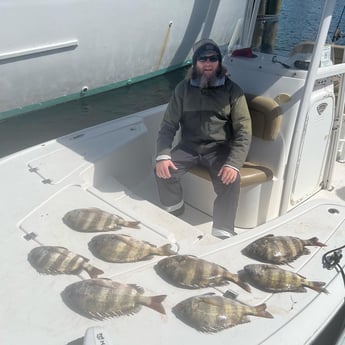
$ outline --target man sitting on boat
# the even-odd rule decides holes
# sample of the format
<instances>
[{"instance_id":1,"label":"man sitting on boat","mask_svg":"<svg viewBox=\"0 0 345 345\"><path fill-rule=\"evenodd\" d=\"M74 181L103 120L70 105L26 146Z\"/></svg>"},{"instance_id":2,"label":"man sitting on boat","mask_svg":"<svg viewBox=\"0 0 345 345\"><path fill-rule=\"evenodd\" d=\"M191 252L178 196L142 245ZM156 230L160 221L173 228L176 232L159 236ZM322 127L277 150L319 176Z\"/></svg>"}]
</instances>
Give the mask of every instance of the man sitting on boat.
<instances>
[{"instance_id":1,"label":"man sitting on boat","mask_svg":"<svg viewBox=\"0 0 345 345\"><path fill-rule=\"evenodd\" d=\"M155 171L160 200L165 210L178 216L184 211L183 191L179 180L188 170L197 165L205 166L210 174L214 189L217 195L213 208L213 220L212 235L224 239L235 235L234 224L238 203L240 187L240 179L239 170L245 161L251 141L251 119L244 94L240 87L228 78L226 69L222 64L222 56L218 46L212 39L204 39L195 43L193 50L192 66L187 77L177 85L164 115L159 132L157 142L157 154ZM173 140L178 129L181 129L181 141L172 149Z\"/></svg>"}]
</instances>

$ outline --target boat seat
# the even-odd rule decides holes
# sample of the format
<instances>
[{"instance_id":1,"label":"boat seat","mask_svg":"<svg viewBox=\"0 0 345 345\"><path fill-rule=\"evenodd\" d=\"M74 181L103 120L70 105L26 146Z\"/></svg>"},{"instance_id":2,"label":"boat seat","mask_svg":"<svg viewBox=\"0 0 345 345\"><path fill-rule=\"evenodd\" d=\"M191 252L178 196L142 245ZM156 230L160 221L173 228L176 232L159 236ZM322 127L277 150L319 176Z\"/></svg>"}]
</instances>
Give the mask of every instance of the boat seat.
<instances>
[{"instance_id":1,"label":"boat seat","mask_svg":"<svg viewBox=\"0 0 345 345\"><path fill-rule=\"evenodd\" d=\"M245 228L251 228L263 223L267 220L267 212L271 191L274 181L274 171L266 164L259 162L255 162L252 156L251 160L246 161L240 170L241 182L241 187L239 203L239 211L237 214L235 226ZM283 115L280 106L273 99L263 96L257 96L246 93L246 97L252 121L252 132L253 136L262 140L274 143L279 133ZM208 170L201 166L196 166L186 173L182 180L184 191L184 198L185 202L207 214L212 215L215 195Z\"/></svg>"},{"instance_id":2,"label":"boat seat","mask_svg":"<svg viewBox=\"0 0 345 345\"><path fill-rule=\"evenodd\" d=\"M261 139L271 141L275 140L279 134L282 120L282 111L278 103L274 100L270 98L263 96L258 96L250 94L245 94L246 98L251 117L252 123L252 135Z\"/></svg>"},{"instance_id":3,"label":"boat seat","mask_svg":"<svg viewBox=\"0 0 345 345\"><path fill-rule=\"evenodd\" d=\"M264 166L249 162L246 162L240 170L241 181L240 183L241 187L245 187L253 184L262 183L272 179L273 178L273 174L272 170ZM209 181L211 181L211 179L207 169L201 166L197 166L188 171L190 173L200 177Z\"/></svg>"}]
</instances>

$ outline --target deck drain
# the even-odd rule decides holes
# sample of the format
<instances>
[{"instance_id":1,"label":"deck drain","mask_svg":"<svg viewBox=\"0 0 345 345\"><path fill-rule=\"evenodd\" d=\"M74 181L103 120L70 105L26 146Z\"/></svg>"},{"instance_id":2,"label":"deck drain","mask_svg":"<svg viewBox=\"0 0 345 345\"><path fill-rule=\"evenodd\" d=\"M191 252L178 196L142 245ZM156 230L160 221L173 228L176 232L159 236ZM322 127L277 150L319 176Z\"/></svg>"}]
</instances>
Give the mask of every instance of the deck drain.
<instances>
[{"instance_id":1,"label":"deck drain","mask_svg":"<svg viewBox=\"0 0 345 345\"><path fill-rule=\"evenodd\" d=\"M32 232L28 233L25 235L24 234L24 239L28 241L34 239L39 235L35 234L37 233Z\"/></svg>"},{"instance_id":2,"label":"deck drain","mask_svg":"<svg viewBox=\"0 0 345 345\"><path fill-rule=\"evenodd\" d=\"M340 213L338 209L334 208L330 208L329 210L328 208L328 213L333 214L339 214Z\"/></svg>"}]
</instances>

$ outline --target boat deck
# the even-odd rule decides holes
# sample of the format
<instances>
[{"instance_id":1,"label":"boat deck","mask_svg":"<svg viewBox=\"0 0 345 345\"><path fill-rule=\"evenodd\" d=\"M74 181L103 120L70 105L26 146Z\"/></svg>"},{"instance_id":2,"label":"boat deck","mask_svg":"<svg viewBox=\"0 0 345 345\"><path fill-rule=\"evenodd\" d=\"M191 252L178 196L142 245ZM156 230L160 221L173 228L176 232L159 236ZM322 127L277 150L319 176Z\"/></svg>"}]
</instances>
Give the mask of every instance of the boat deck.
<instances>
[{"instance_id":1,"label":"boat deck","mask_svg":"<svg viewBox=\"0 0 345 345\"><path fill-rule=\"evenodd\" d=\"M2 217L2 265L0 276L3 282L0 291L3 301L2 305L0 337L5 344L66 344L81 345L84 334L88 328L98 326L106 330L114 344L140 344L144 342L154 345L183 343L194 341L200 345L212 343L223 344L230 340L237 344L301 344L307 333L313 339L316 332L321 331L327 317L331 318L335 314L343 300L343 283L335 271L322 268L322 254L344 244L345 222L345 200L344 165L337 162L333 190L320 192L302 206L291 211L286 215L253 229L245 230L238 229L239 236L223 241L210 235L211 218L187 206L185 214L180 218L168 214L159 207L152 174L131 190L112 175L103 175L109 168L98 153L94 134L99 130L104 132L102 146L110 150L114 135L108 124L85 133L85 138L92 150L76 145L71 149L66 149L66 142L79 135L73 134L62 140L46 143L0 160L0 167L3 195L1 208L4 212ZM324 281L329 291L328 295L308 289L307 293L290 293L272 294L253 288L250 294L232 282L222 287L193 290L174 287L158 276L154 267L161 257L134 263L118 264L105 262L92 256L87 244L95 234L77 232L67 227L61 219L72 208L97 207L117 214L127 219L140 220L141 224L139 229L122 228L119 233L127 234L160 245L170 242L179 253L195 255L224 266L232 273L240 272L244 265L255 262L241 254L241 249L255 239L269 233L290 235L306 238L316 236L328 246L324 248L311 248L311 254L302 256L286 268L304 275L309 279ZM103 277L126 283L136 284L143 287L146 295L168 295L163 304L167 315L160 314L144 306L137 314L99 321L90 319L75 312L64 303L61 294L69 284L89 278L85 271L78 275L43 275L36 272L27 260L30 250L39 245L55 245L65 247L90 259L90 263L104 271ZM172 312L172 307L184 299L196 295L210 292L222 294L229 290L239 301L253 305L267 303L267 309L275 318L269 319L250 316L250 322L225 330L214 335L203 334L181 322ZM116 132L117 137L128 141L136 123L134 118L130 131ZM300 327L301 320L309 320L304 323L304 332L295 332L296 327ZM103 164L103 169L94 169L94 161ZM60 166L56 161L65 163ZM291 336L283 341L287 334Z\"/></svg>"},{"instance_id":2,"label":"boat deck","mask_svg":"<svg viewBox=\"0 0 345 345\"><path fill-rule=\"evenodd\" d=\"M280 329L288 320L292 331L296 325L293 318L304 311L309 314L316 299L327 301L330 297L311 290L306 293L292 293L272 294L253 288L251 294L232 283L223 287L192 290L177 288L164 281L156 274L154 266L162 257L156 257L144 262L121 264L107 263L92 256L88 249L88 243L95 234L79 233L68 228L62 221L63 215L72 208L95 206L131 219L134 213L142 220L140 229L130 229L122 228L118 233L128 234L161 246L168 241L182 254L189 254L198 256L226 267L231 273L236 273L246 264L256 262L241 254L241 249L254 239L269 233L297 236L301 238L309 237L311 232L323 242L328 244L328 248L311 248L311 255L300 257L287 268L299 273L313 280L327 281L330 286L337 272L322 269L322 255L328 250L342 245L345 228L345 207L335 203L316 202L312 208L299 209L267 227L263 226L261 231L256 231L250 236L245 232L230 240L220 241L177 218L158 211L156 207L132 195L116 191L117 185L115 181L106 185L108 193L92 188L83 189L79 186L71 186L54 195L50 200L37 208L17 225L23 233L18 232L16 241L22 244L17 248L20 252L15 262L7 260L8 267L16 267L15 272L8 272L9 290L17 289L19 283L24 287L19 294L15 296L15 304L11 298L5 301L6 334L12 334L11 339L21 343L24 338L44 343L69 344L83 336L83 332L90 327L99 326L106 329L114 343L123 344L127 343L140 344L144 336L146 342L152 344L171 344L180 343L192 338L200 344L209 344L209 336L198 332L179 321L171 311L172 307L183 299L199 294L211 292L222 295L228 290L240 301L250 305L267 304L269 312L274 315L274 319L250 317L251 323L240 325L217 334L215 343L225 343L231 331L231 339L240 345L245 338L248 342L248 333L253 334L249 344L276 344ZM161 315L150 309L143 307L138 314L100 321L88 319L69 309L62 299L61 294L66 286L81 279L87 279L88 275L84 272L79 276L55 276L39 275L26 260L27 253L38 244L66 246L67 242L69 249L91 259L91 263L105 272L103 276L120 282L136 284L143 287L146 295L159 295L164 294L168 296L163 303L167 315ZM37 233L36 239L28 241L22 239L26 233ZM315 318L314 322L323 322L323 314L318 317L317 311L313 311ZM293 336L293 343L299 344L298 332ZM338 288L340 293L343 287L339 285L331 289L333 295ZM20 313L14 309L14 305L21 305ZM21 325L21 333L16 333L19 321ZM132 330L146 330L144 335L138 332ZM332 313L331 304L326 312ZM114 191L109 193L110 185ZM269 338L275 333L274 340ZM46 330L42 333L42 324ZM320 267L316 274L315 267Z\"/></svg>"}]
</instances>

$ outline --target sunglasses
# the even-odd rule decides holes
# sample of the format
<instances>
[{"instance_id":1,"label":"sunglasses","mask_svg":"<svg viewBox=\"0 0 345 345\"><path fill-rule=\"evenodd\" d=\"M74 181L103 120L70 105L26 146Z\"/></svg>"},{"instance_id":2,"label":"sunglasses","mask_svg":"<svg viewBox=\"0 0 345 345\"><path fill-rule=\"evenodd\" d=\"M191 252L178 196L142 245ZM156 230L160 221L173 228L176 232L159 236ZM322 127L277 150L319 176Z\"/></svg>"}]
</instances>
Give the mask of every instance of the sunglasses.
<instances>
[{"instance_id":1,"label":"sunglasses","mask_svg":"<svg viewBox=\"0 0 345 345\"><path fill-rule=\"evenodd\" d=\"M215 62L219 60L218 55L213 55L209 56L202 56L198 57L198 61L203 62L209 61L210 62Z\"/></svg>"}]
</instances>

